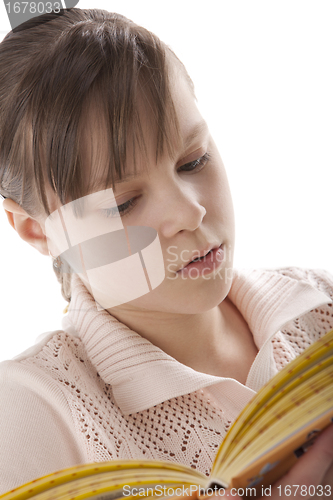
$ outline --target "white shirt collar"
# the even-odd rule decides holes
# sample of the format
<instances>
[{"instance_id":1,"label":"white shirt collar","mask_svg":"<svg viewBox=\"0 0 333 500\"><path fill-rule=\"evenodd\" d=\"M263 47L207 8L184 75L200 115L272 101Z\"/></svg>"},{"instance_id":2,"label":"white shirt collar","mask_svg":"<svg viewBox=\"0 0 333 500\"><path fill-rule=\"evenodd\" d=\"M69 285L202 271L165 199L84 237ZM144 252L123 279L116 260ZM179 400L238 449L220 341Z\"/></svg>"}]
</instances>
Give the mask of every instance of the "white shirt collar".
<instances>
[{"instance_id":1,"label":"white shirt collar","mask_svg":"<svg viewBox=\"0 0 333 500\"><path fill-rule=\"evenodd\" d=\"M72 298L67 315L63 318L63 329L69 333L80 337L85 345L89 358L104 381L111 385L116 402L124 414L130 414L144 410L169 399L230 380L198 372L182 364L120 322L105 310L98 311L93 298L77 276L73 276L72 285ZM252 333L259 352L252 366L245 386L257 391L274 373L275 368L272 355L271 338L288 322L323 304L331 302L329 297L304 281L284 276L275 271L255 270L234 271L233 282L228 296L244 317Z\"/></svg>"}]
</instances>

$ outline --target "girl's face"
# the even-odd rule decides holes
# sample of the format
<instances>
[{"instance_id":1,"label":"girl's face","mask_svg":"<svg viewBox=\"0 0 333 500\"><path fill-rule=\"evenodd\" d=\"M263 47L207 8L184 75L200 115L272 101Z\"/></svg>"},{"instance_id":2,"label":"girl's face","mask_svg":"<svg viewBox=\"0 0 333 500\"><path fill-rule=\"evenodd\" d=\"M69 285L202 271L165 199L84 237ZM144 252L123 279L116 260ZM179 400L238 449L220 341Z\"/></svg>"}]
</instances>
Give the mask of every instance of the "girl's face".
<instances>
[{"instance_id":1,"label":"girl's face","mask_svg":"<svg viewBox=\"0 0 333 500\"><path fill-rule=\"evenodd\" d=\"M234 220L231 196L224 166L206 124L196 106L193 94L183 75L174 76L172 92L180 129L180 137L171 137L173 157L165 150L156 163L156 127L146 107L142 105L141 121L147 150L146 155L141 155L136 148L136 169L129 163L134 153L128 145L126 177L116 184L114 191L106 190L114 195L119 212L118 223L113 217L113 212L104 210L105 224L110 224L110 231L117 229L117 224L124 226L148 226L157 232L164 263L165 276L161 283L149 292L113 308L103 307L111 311L122 310L143 310L189 314L204 312L218 305L226 296L230 288L234 245ZM88 217L79 224L87 238L90 230L88 226L94 224L93 219ZM193 264L180 272L190 261L203 255L212 249L216 249L208 254L204 262ZM80 277L90 291L92 287L87 275L83 273ZM105 288L105 273L101 273L100 287ZM121 288L121 277L114 288ZM103 192L96 189L94 195ZM100 176L101 186L104 176ZM136 287L133 279L131 286Z\"/></svg>"}]
</instances>

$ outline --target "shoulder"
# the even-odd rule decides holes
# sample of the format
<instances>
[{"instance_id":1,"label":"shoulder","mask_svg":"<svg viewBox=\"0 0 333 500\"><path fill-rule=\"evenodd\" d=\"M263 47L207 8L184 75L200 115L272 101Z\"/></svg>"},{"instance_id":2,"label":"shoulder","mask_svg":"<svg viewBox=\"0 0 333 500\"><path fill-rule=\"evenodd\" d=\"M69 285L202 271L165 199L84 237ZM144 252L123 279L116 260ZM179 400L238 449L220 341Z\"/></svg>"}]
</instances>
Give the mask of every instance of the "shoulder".
<instances>
[{"instance_id":1,"label":"shoulder","mask_svg":"<svg viewBox=\"0 0 333 500\"><path fill-rule=\"evenodd\" d=\"M72 379L77 379L80 375L82 384L84 384L86 378L97 376L96 371L91 364L86 354L85 347L82 341L77 337L60 330L52 332L48 332L39 337L39 342L11 360L0 363L0 384L7 380L27 385L29 380L29 387L44 385L49 388L55 386L64 392Z\"/></svg>"},{"instance_id":2,"label":"shoulder","mask_svg":"<svg viewBox=\"0 0 333 500\"><path fill-rule=\"evenodd\" d=\"M0 363L0 398L2 401L11 394L16 398L17 405L23 404L27 404L33 394L38 394L39 399L47 400L52 392L52 397L49 401L54 401L65 398L63 393L57 385L53 375L57 369L55 360L56 358L56 352L55 345L60 342L64 332L59 331L45 333L40 341L23 352L14 358Z\"/></svg>"},{"instance_id":3,"label":"shoulder","mask_svg":"<svg viewBox=\"0 0 333 500\"><path fill-rule=\"evenodd\" d=\"M291 279L304 282L313 288L321 292L327 296L327 302L288 322L273 339L274 357L279 370L288 362L333 328L333 277L331 273L322 269L307 269L295 267L283 268L275 269L274 272Z\"/></svg>"},{"instance_id":4,"label":"shoulder","mask_svg":"<svg viewBox=\"0 0 333 500\"><path fill-rule=\"evenodd\" d=\"M1 415L0 438L1 445L0 458L0 494L34 478L85 461L85 450L77 436L70 403L71 380L77 376L77 365L80 361L75 362L78 347L71 348L73 342L66 333L57 331L49 334L40 342L12 360L0 362L0 411Z\"/></svg>"},{"instance_id":5,"label":"shoulder","mask_svg":"<svg viewBox=\"0 0 333 500\"><path fill-rule=\"evenodd\" d=\"M323 269L311 269L295 267L288 267L284 268L271 269L268 271L271 271L298 281L305 281L314 288L324 293L333 301L333 275L329 272Z\"/></svg>"}]
</instances>

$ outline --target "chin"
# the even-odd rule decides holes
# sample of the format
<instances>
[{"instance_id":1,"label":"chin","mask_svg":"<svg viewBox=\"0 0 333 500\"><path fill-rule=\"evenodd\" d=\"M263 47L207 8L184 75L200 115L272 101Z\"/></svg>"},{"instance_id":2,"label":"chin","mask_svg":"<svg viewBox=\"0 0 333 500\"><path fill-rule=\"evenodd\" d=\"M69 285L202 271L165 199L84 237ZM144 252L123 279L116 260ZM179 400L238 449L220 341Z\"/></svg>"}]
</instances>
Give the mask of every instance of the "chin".
<instances>
[{"instance_id":1,"label":"chin","mask_svg":"<svg viewBox=\"0 0 333 500\"><path fill-rule=\"evenodd\" d=\"M226 297L229 293L232 281L231 278L227 280L215 276L213 279L207 280L197 280L196 282L192 280L193 286L189 287L182 287L182 290L177 290L178 293L169 294L169 310L171 313L171 307L174 312L184 314L200 314L208 311L219 305Z\"/></svg>"},{"instance_id":2,"label":"chin","mask_svg":"<svg viewBox=\"0 0 333 500\"><path fill-rule=\"evenodd\" d=\"M150 292L127 303L127 305L136 309L144 309L150 311L156 311L180 314L196 314L205 312L219 305L225 299L229 292L232 281L232 268L228 267L220 270L220 272L195 279L183 278L169 280L166 278L160 285Z\"/></svg>"}]
</instances>

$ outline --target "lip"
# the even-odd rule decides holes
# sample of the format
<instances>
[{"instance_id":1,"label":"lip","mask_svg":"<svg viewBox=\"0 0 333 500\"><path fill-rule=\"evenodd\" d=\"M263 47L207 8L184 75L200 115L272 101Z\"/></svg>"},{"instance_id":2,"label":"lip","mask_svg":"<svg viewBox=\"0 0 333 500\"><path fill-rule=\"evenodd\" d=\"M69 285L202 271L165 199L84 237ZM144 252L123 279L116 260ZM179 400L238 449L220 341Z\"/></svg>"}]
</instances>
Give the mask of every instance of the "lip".
<instances>
[{"instance_id":1,"label":"lip","mask_svg":"<svg viewBox=\"0 0 333 500\"><path fill-rule=\"evenodd\" d=\"M178 273L182 271L184 269L190 264L192 263L193 259L199 259L203 257L212 251L222 247L223 243L219 244L221 245L217 244L211 245L206 247L201 251L197 250L193 251L192 255L186 264L180 268L177 272Z\"/></svg>"}]
</instances>

